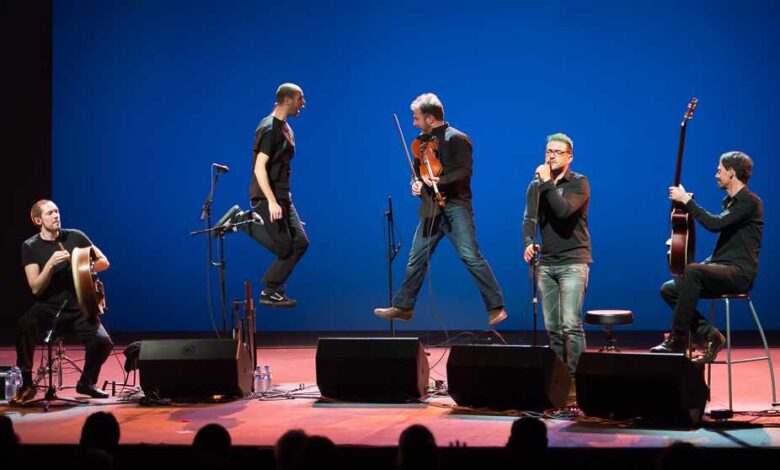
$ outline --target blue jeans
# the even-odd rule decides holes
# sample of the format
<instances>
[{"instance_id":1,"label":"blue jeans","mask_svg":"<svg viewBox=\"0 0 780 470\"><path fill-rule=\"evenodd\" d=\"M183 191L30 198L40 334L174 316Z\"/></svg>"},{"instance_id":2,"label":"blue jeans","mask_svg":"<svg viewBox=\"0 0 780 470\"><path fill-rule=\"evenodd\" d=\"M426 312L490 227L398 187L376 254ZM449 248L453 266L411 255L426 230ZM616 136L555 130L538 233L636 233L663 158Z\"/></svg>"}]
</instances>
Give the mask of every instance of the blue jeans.
<instances>
[{"instance_id":1,"label":"blue jeans","mask_svg":"<svg viewBox=\"0 0 780 470\"><path fill-rule=\"evenodd\" d=\"M538 285L542 300L542 304L545 326L548 333L550 346L567 366L571 374L574 375L581 353L587 348L581 315L588 281L589 268L587 264L581 264L555 265L543 265L539 267L539 274Z\"/></svg>"},{"instance_id":2,"label":"blue jeans","mask_svg":"<svg viewBox=\"0 0 780 470\"><path fill-rule=\"evenodd\" d=\"M475 280L487 310L504 307L503 294L487 261L482 255L477 244L473 213L470 208L452 204L448 204L437 217L421 219L415 233L408 260L405 279L399 290L393 298L392 305L400 308L413 309L428 267L429 260L440 240L446 235L457 253Z\"/></svg>"}]
</instances>

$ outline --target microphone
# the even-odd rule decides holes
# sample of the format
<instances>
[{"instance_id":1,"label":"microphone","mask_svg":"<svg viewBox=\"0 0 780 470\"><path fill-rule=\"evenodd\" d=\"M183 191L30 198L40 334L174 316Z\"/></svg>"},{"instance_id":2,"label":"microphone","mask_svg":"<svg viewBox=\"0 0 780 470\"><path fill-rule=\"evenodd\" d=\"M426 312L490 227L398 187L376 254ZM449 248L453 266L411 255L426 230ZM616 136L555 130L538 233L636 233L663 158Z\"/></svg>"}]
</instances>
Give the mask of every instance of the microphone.
<instances>
[{"instance_id":1,"label":"microphone","mask_svg":"<svg viewBox=\"0 0 780 470\"><path fill-rule=\"evenodd\" d=\"M237 215L241 214L241 208L237 205L233 205L217 222L214 227L221 227L227 224L231 223L235 220Z\"/></svg>"},{"instance_id":2,"label":"microphone","mask_svg":"<svg viewBox=\"0 0 780 470\"><path fill-rule=\"evenodd\" d=\"M216 163L212 163L212 167L219 173L225 173L229 172L229 170L228 166Z\"/></svg>"},{"instance_id":3,"label":"microphone","mask_svg":"<svg viewBox=\"0 0 780 470\"><path fill-rule=\"evenodd\" d=\"M248 217L246 216L251 217L252 221L261 224L259 225L264 225L264 221L262 217L258 214L250 209L251 210L245 211L243 211L239 213L239 217L245 218Z\"/></svg>"},{"instance_id":4,"label":"microphone","mask_svg":"<svg viewBox=\"0 0 780 470\"><path fill-rule=\"evenodd\" d=\"M541 183L542 181L539 173L537 172L535 172L533 180L533 182L537 182Z\"/></svg>"}]
</instances>

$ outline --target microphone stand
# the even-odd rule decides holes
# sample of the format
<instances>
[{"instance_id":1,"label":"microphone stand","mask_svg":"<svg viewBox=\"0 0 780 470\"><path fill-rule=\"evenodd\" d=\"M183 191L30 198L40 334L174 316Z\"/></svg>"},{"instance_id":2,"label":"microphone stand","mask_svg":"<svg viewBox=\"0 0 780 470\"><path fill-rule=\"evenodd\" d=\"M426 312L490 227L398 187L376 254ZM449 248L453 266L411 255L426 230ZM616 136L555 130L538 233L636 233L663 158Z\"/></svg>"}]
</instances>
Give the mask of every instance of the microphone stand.
<instances>
[{"instance_id":1,"label":"microphone stand","mask_svg":"<svg viewBox=\"0 0 780 470\"><path fill-rule=\"evenodd\" d=\"M222 272L224 268L223 260L217 263L213 261L212 223L211 216L211 208L214 197L216 185L217 184L221 171L214 171L214 165L211 165L211 171L212 175L210 189L202 208L201 220L205 221L205 230L196 233L203 233L207 233L207 242L208 246L207 250L209 263L210 267L219 266ZM223 320L223 334L227 335L227 309L223 283L221 292L222 298L222 307L221 312ZM195 234L196 232L192 232L191 235Z\"/></svg>"},{"instance_id":2,"label":"microphone stand","mask_svg":"<svg viewBox=\"0 0 780 470\"><path fill-rule=\"evenodd\" d=\"M401 245L400 243L396 244L395 237L395 232L392 201L392 197L388 195L388 208L384 214L387 219L387 232L386 239L388 243L386 247L386 261L387 269L388 291L388 305L392 305L393 287L393 281L392 264L399 252ZM395 319L390 319L390 330L392 337L396 337L395 324Z\"/></svg>"},{"instance_id":3,"label":"microphone stand","mask_svg":"<svg viewBox=\"0 0 780 470\"><path fill-rule=\"evenodd\" d=\"M209 246L211 249L211 238L215 236L219 238L218 250L219 260L213 261L211 257L211 252L209 259L211 266L219 267L220 271L220 292L221 308L223 320L223 334L227 337L227 305L226 282L226 263L224 246L225 234L230 231L235 231L242 226L256 221L250 212L246 219L231 223L226 223L217 226L191 232L190 235L197 235L207 233L209 240ZM256 222L263 223L261 220Z\"/></svg>"},{"instance_id":4,"label":"microphone stand","mask_svg":"<svg viewBox=\"0 0 780 470\"><path fill-rule=\"evenodd\" d=\"M538 346L537 332L538 304L538 284L537 286L538 278L539 253L534 244L534 252L530 268L530 275L533 286L532 309L533 330L532 333L532 346Z\"/></svg>"},{"instance_id":5,"label":"microphone stand","mask_svg":"<svg viewBox=\"0 0 780 470\"><path fill-rule=\"evenodd\" d=\"M532 286L532 346L538 346L538 328L537 324L538 312L538 271L540 259L540 251L537 247L536 240L538 226L539 198L540 200L539 187L540 181L537 173L535 177L534 192L534 205L532 213L533 229L533 256L529 266L529 275Z\"/></svg>"}]
</instances>

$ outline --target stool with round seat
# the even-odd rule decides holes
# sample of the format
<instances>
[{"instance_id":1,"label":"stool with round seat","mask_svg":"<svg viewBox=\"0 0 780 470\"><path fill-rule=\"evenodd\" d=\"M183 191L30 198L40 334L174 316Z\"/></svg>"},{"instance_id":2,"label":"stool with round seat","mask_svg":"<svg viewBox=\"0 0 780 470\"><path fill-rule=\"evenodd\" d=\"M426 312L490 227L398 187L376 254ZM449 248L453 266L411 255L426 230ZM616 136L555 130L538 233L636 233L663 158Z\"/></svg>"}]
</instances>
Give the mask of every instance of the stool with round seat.
<instances>
[{"instance_id":1,"label":"stool with round seat","mask_svg":"<svg viewBox=\"0 0 780 470\"><path fill-rule=\"evenodd\" d=\"M711 301L710 319L710 323L713 324L713 318L716 312L716 305L717 301L722 300L725 304L726 338L726 360L716 360L709 364L707 369L707 384L710 385L711 379L711 364L727 364L728 397L729 401L729 411L733 410L732 375L732 364L762 361L767 361L771 390L772 406L776 406L780 405L777 400L775 382L773 363L770 350L767 342L765 334L753 303L748 293L738 293L712 296L704 295L699 298ZM760 336L764 352L763 356L749 358L737 360L732 359L731 322L730 300L740 300L747 303Z\"/></svg>"},{"instance_id":2,"label":"stool with round seat","mask_svg":"<svg viewBox=\"0 0 780 470\"><path fill-rule=\"evenodd\" d=\"M603 326L606 336L606 344L600 348L599 352L621 352L616 346L616 340L612 334L612 326L629 325L633 323L633 313L629 310L590 310L586 312L585 323L592 325Z\"/></svg>"}]
</instances>

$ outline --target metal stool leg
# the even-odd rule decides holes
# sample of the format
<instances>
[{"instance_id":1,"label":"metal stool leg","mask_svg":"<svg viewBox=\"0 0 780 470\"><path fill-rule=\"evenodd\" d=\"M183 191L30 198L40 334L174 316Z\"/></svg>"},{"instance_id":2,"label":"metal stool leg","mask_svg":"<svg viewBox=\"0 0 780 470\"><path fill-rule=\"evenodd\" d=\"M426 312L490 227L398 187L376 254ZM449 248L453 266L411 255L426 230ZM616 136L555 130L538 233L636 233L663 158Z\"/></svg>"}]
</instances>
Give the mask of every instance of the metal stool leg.
<instances>
[{"instance_id":1,"label":"metal stool leg","mask_svg":"<svg viewBox=\"0 0 780 470\"><path fill-rule=\"evenodd\" d=\"M769 367L772 395L772 404L773 406L777 405L775 382L772 358L764 332L756 311L751 299L748 298L748 304L750 308L760 334L763 344Z\"/></svg>"},{"instance_id":2,"label":"metal stool leg","mask_svg":"<svg viewBox=\"0 0 780 470\"><path fill-rule=\"evenodd\" d=\"M727 364L728 382L729 404L729 410L733 410L732 383L732 352L731 337L730 314L730 302L728 298L725 298L726 316L726 333L727 335L726 339L727 345Z\"/></svg>"},{"instance_id":3,"label":"metal stool leg","mask_svg":"<svg viewBox=\"0 0 780 470\"><path fill-rule=\"evenodd\" d=\"M63 387L63 374L64 366L67 365L71 367L76 370L79 374L83 374L83 370L71 359L65 355L65 350L61 339L57 344L57 351L56 358L57 370L58 384L57 389L62 390L67 387Z\"/></svg>"},{"instance_id":4,"label":"metal stool leg","mask_svg":"<svg viewBox=\"0 0 780 470\"><path fill-rule=\"evenodd\" d=\"M716 310L716 299L711 300L710 312L710 316L709 321L712 326L714 317ZM706 382L709 389L711 390L711 379L712 363L707 364L707 380ZM711 401L711 391L708 397L708 401Z\"/></svg>"}]
</instances>

